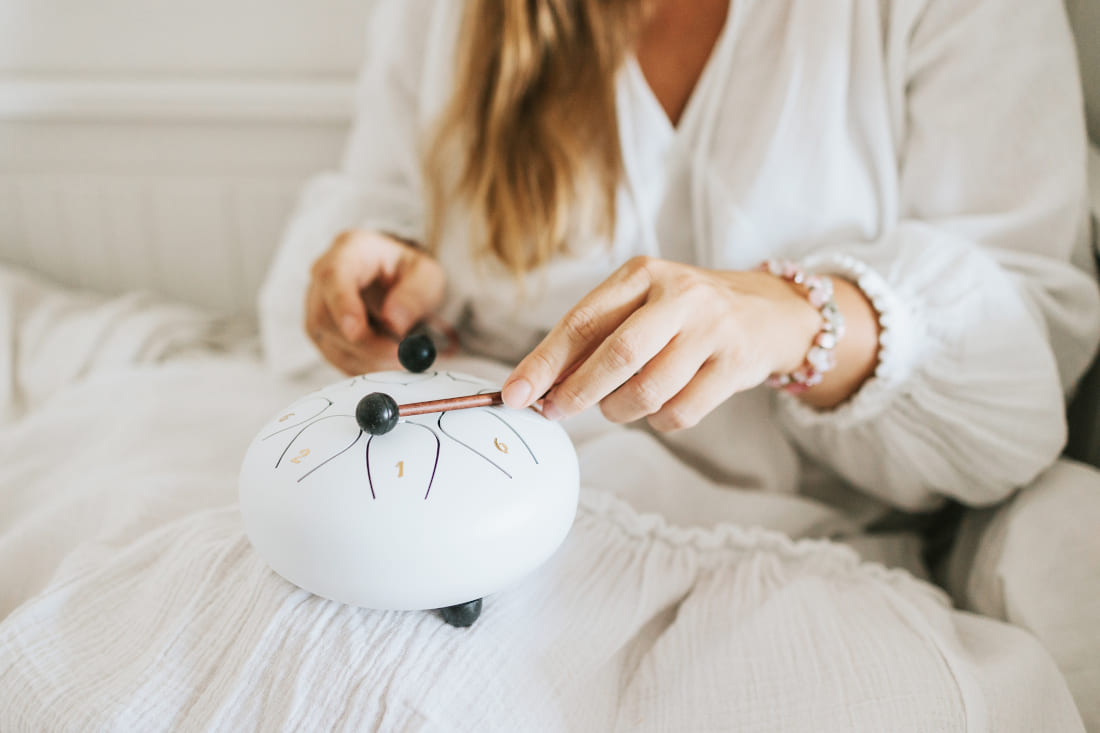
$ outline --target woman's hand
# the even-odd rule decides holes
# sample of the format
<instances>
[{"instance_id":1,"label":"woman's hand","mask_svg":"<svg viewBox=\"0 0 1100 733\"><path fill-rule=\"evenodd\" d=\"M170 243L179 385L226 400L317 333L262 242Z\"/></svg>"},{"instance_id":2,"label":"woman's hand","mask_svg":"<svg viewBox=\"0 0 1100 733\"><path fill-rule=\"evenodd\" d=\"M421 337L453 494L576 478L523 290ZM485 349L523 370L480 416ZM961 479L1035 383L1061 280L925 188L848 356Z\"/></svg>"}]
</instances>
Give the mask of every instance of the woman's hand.
<instances>
[{"instance_id":1,"label":"woman's hand","mask_svg":"<svg viewBox=\"0 0 1100 733\"><path fill-rule=\"evenodd\" d=\"M329 250L314 263L307 295L305 329L324 357L336 367L350 375L397 366L397 341L416 323L440 305L443 297L446 278L441 266L429 255L392 237L372 231L351 230L336 237Z\"/></svg>"},{"instance_id":2,"label":"woman's hand","mask_svg":"<svg viewBox=\"0 0 1100 733\"><path fill-rule=\"evenodd\" d=\"M690 427L733 394L760 385L770 374L791 372L801 365L823 321L820 314L793 285L765 272L716 271L650 258L634 258L579 302L516 368L504 385L504 401L511 407L528 406L544 394L543 413L552 419L570 416L598 403L605 417L615 422L629 422L645 417L656 430L667 431ZM856 286L845 283L843 301L848 302ZM836 398L823 383L811 391L825 388L826 402ZM869 358L872 370L876 348L871 345ZM873 325L873 312L865 302L867 313ZM851 377L862 382L862 372Z\"/></svg>"}]
</instances>

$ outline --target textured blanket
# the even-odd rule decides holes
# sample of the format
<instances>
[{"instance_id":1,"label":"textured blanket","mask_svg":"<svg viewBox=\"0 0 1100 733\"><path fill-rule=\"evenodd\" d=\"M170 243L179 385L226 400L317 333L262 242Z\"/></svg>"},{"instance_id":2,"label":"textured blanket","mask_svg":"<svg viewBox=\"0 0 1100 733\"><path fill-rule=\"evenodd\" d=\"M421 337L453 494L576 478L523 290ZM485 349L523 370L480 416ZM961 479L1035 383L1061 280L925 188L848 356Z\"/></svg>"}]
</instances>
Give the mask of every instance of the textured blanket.
<instances>
[{"instance_id":1,"label":"textured blanket","mask_svg":"<svg viewBox=\"0 0 1100 733\"><path fill-rule=\"evenodd\" d=\"M717 485L680 462L650 435L586 417L567 425L581 460L582 500L576 523L564 546L547 564L509 589L488 598L482 618L470 629L454 629L429 612L381 612L344 606L312 596L274 575L247 543L235 504L237 471L248 440L275 410L334 375L293 382L266 375L255 358L208 348L218 324L196 314L149 303L140 308L119 307L119 301L80 300L19 280L24 308L47 302L65 318L41 316L33 337L56 346L36 353L11 344L11 390L31 411L0 429L0 726L1 731L182 730L668 731L737 730L996 731L1081 730L1072 700L1046 652L1025 631L953 610L939 591L908 573L864 560L889 558L886 550L855 540L859 550L820 538L845 534L844 517L807 499ZM110 340L59 336L65 323L94 323L118 339L108 365L91 358ZM452 367L499 380L499 366L463 361ZM9 315L8 324L26 324L35 314Z\"/></svg>"}]
</instances>

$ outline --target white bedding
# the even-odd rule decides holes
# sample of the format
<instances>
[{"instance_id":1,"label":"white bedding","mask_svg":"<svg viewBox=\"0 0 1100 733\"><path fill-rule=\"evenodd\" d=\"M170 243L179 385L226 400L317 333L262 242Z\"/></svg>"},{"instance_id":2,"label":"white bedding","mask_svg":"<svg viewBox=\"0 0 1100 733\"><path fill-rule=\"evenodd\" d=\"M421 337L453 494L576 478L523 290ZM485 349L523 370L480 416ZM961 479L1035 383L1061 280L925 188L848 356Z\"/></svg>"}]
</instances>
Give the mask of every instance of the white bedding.
<instances>
[{"instance_id":1,"label":"white bedding","mask_svg":"<svg viewBox=\"0 0 1100 733\"><path fill-rule=\"evenodd\" d=\"M511 589L487 599L483 617L470 630L448 628L435 614L379 612L344 606L305 594L271 573L247 544L235 506L238 463L254 431L274 410L335 375L328 371L294 383L265 373L246 349L227 354L226 326L199 313L148 301L97 299L55 291L39 281L6 272L0 322L7 324L8 414L34 409L0 429L0 730L690 730L1081 730L1071 698L1048 656L1028 634L1003 624L952 610L942 593L906 572L860 561L850 547L813 538L841 535L850 529L841 515L808 499L716 486L683 465L646 434L612 427L593 415L568 425L582 461L582 500L577 522L564 547L547 565ZM906 537L884 541L854 538L864 557L905 558ZM500 379L500 366L467 360L451 366Z\"/></svg>"},{"instance_id":2,"label":"white bedding","mask_svg":"<svg viewBox=\"0 0 1100 733\"><path fill-rule=\"evenodd\" d=\"M1090 146L1088 157L1088 175L1090 198L1090 207L1094 223L1094 244L1097 256L1100 257L1100 149L1095 146Z\"/></svg>"}]
</instances>

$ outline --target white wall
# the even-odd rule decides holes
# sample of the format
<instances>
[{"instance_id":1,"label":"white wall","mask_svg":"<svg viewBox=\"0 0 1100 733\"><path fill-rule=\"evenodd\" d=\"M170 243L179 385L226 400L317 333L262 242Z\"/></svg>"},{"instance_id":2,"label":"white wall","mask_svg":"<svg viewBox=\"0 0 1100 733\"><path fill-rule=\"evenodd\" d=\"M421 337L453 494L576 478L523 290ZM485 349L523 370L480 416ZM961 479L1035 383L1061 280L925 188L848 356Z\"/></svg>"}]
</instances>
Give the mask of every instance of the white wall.
<instances>
[{"instance_id":1,"label":"white wall","mask_svg":"<svg viewBox=\"0 0 1100 733\"><path fill-rule=\"evenodd\" d=\"M0 0L0 259L33 268L66 283L110 291L145 288L227 311L248 310L297 190L305 177L334 164L345 136L369 3L362 0L191 0L171 3L146 0Z\"/></svg>"},{"instance_id":2,"label":"white wall","mask_svg":"<svg viewBox=\"0 0 1100 733\"><path fill-rule=\"evenodd\" d=\"M154 0L0 0L0 73L33 75L180 76L304 77L345 76L359 63L367 0Z\"/></svg>"}]
</instances>

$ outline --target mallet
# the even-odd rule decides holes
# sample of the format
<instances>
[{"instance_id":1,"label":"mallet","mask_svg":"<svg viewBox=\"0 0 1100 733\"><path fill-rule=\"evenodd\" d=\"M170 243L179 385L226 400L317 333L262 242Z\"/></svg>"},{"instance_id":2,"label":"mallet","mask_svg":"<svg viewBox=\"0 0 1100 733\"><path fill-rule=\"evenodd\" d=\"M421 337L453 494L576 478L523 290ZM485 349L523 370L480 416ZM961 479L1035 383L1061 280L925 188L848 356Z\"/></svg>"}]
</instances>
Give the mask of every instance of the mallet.
<instances>
[{"instance_id":1,"label":"mallet","mask_svg":"<svg viewBox=\"0 0 1100 733\"><path fill-rule=\"evenodd\" d=\"M379 392L368 394L359 401L356 408L356 420L365 433L378 435L392 431L400 418L421 414L500 405L503 404L501 391L489 393L455 397L400 405L388 394Z\"/></svg>"}]
</instances>

